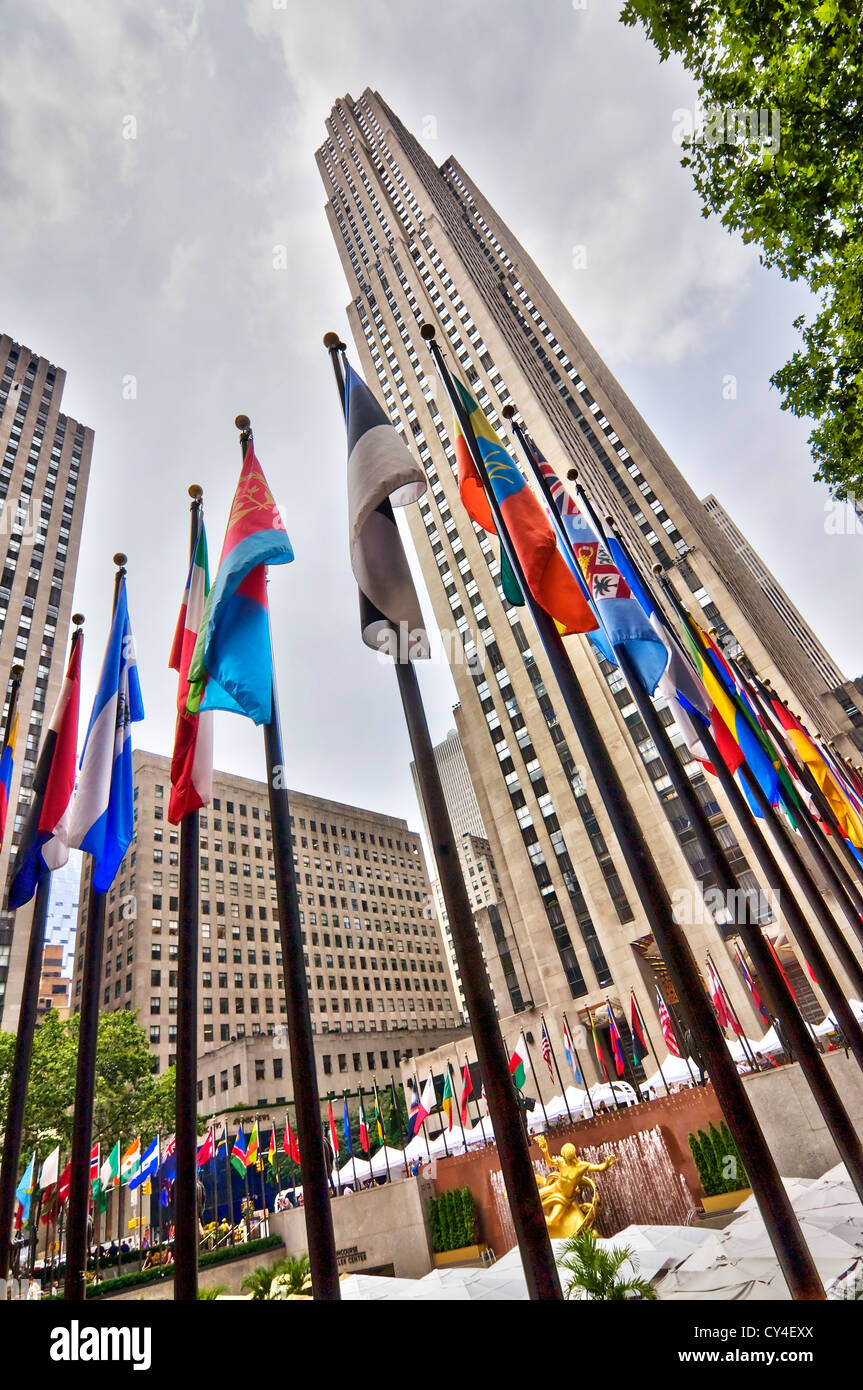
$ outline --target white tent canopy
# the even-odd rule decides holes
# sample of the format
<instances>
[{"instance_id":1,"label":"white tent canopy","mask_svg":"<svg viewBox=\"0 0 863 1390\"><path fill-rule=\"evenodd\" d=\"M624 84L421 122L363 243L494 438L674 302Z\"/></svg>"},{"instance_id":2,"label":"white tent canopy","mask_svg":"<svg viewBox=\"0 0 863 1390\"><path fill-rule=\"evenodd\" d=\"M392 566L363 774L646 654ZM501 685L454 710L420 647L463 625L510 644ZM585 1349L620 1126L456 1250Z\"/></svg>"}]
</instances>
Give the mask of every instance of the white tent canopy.
<instances>
[{"instance_id":1,"label":"white tent canopy","mask_svg":"<svg viewBox=\"0 0 863 1390\"><path fill-rule=\"evenodd\" d=\"M604 1102L606 1109L615 1109L615 1095L618 1107L637 1104L637 1097L635 1091L629 1083L618 1081L612 1083L598 1083L590 1088L589 1093L585 1093L582 1104L582 1115L586 1118L590 1118L594 1111L598 1109Z\"/></svg>"},{"instance_id":2,"label":"white tent canopy","mask_svg":"<svg viewBox=\"0 0 863 1390\"><path fill-rule=\"evenodd\" d=\"M368 1161L359 1157L349 1158L342 1168L338 1170L338 1181L337 1186L341 1187L359 1185L365 1182L371 1175L371 1166Z\"/></svg>"},{"instance_id":3,"label":"white tent canopy","mask_svg":"<svg viewBox=\"0 0 863 1390\"><path fill-rule=\"evenodd\" d=\"M405 1164L402 1152L388 1147L382 1147L373 1155L370 1165L371 1174L375 1177L385 1177L387 1173L387 1159L389 1164L389 1173L392 1180L399 1180L405 1178Z\"/></svg>"},{"instance_id":4,"label":"white tent canopy","mask_svg":"<svg viewBox=\"0 0 863 1390\"><path fill-rule=\"evenodd\" d=\"M698 1081L700 1075L698 1066L694 1061L681 1058L668 1054L661 1062L661 1072L658 1068L646 1081L640 1084L639 1090L645 1095L651 1088L656 1091L657 1097L666 1094L663 1079L668 1086L692 1085Z\"/></svg>"}]
</instances>

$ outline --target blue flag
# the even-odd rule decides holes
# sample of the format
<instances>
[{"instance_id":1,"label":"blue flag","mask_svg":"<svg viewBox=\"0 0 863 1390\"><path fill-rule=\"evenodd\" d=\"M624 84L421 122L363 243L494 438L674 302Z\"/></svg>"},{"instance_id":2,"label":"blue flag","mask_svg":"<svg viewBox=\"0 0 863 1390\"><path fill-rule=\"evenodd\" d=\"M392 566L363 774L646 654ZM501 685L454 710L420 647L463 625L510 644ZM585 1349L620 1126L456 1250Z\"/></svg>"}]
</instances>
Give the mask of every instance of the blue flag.
<instances>
[{"instance_id":1,"label":"blue flag","mask_svg":"<svg viewBox=\"0 0 863 1390\"><path fill-rule=\"evenodd\" d=\"M349 1156L353 1156L350 1128L350 1120L348 1108L347 1097L344 1098L343 1121L343 1125L346 1149Z\"/></svg>"},{"instance_id":2,"label":"blue flag","mask_svg":"<svg viewBox=\"0 0 863 1390\"><path fill-rule=\"evenodd\" d=\"M93 890L103 893L109 889L134 834L131 724L144 718L134 645L129 618L125 578L120 582L107 645L80 764L80 774L71 810L68 843L93 855Z\"/></svg>"},{"instance_id":3,"label":"blue flag","mask_svg":"<svg viewBox=\"0 0 863 1390\"><path fill-rule=\"evenodd\" d=\"M132 1190L140 1186L151 1177L155 1175L159 1168L159 1140L157 1136L143 1154L141 1158L139 1172L128 1182L128 1188Z\"/></svg>"}]
</instances>

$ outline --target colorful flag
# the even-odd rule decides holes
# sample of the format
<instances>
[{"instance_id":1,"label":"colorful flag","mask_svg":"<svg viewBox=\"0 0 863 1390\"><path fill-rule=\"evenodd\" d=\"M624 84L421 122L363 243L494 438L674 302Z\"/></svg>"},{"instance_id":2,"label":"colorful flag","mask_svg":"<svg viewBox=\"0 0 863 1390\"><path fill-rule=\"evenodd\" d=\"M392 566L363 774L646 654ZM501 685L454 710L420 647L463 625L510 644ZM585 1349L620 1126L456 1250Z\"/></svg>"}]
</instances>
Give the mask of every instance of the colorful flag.
<instances>
[{"instance_id":1,"label":"colorful flag","mask_svg":"<svg viewBox=\"0 0 863 1390\"><path fill-rule=\"evenodd\" d=\"M345 360L345 418L348 447L347 471L351 566L362 596L361 613L363 641L375 650L386 649L394 632L408 637L411 659L427 659L430 654L428 640L417 595L392 508L413 504L426 492L427 478L363 380Z\"/></svg>"},{"instance_id":2,"label":"colorful flag","mask_svg":"<svg viewBox=\"0 0 863 1390\"><path fill-rule=\"evenodd\" d=\"M171 772L172 787L168 811L168 821L176 824L187 814L209 803L212 791L213 747L213 714L208 712L193 714L187 710L189 690L189 668L197 640L209 587L207 544L201 507L196 509L189 570L169 661L169 668L178 672L177 714Z\"/></svg>"},{"instance_id":3,"label":"colorful flag","mask_svg":"<svg viewBox=\"0 0 863 1390\"><path fill-rule=\"evenodd\" d=\"M80 773L69 815L68 843L92 854L92 891L108 891L134 834L131 724L145 718L128 610L125 577L120 579L109 637L80 764Z\"/></svg>"},{"instance_id":4,"label":"colorful flag","mask_svg":"<svg viewBox=\"0 0 863 1390\"><path fill-rule=\"evenodd\" d=\"M362 1094L360 1091L359 1100L359 1131L361 1147L367 1155L369 1152L369 1144L367 1124L363 1105Z\"/></svg>"},{"instance_id":5,"label":"colorful flag","mask_svg":"<svg viewBox=\"0 0 863 1390\"><path fill-rule=\"evenodd\" d=\"M256 1118L250 1135L246 1152L246 1167L252 1167L257 1163L259 1155L259 1144L258 1123Z\"/></svg>"},{"instance_id":6,"label":"colorful flag","mask_svg":"<svg viewBox=\"0 0 863 1390\"><path fill-rule=\"evenodd\" d=\"M437 1098L431 1071L427 1080L423 1088L420 1098L421 1109L424 1111L423 1120L435 1110L437 1106Z\"/></svg>"},{"instance_id":7,"label":"colorful flag","mask_svg":"<svg viewBox=\"0 0 863 1390\"><path fill-rule=\"evenodd\" d=\"M541 1050L543 1058L546 1063L551 1082L555 1080L552 1063L552 1053L549 1034L544 1019L541 1021Z\"/></svg>"},{"instance_id":8,"label":"colorful flag","mask_svg":"<svg viewBox=\"0 0 863 1390\"><path fill-rule=\"evenodd\" d=\"M737 963L753 1001L766 1025L770 1025L771 1018L755 986L754 981L737 944L735 942L734 950Z\"/></svg>"},{"instance_id":9,"label":"colorful flag","mask_svg":"<svg viewBox=\"0 0 863 1390\"><path fill-rule=\"evenodd\" d=\"M666 1047L669 1054L679 1058L681 1055L671 1017L662 995L657 986L656 990L659 1020Z\"/></svg>"},{"instance_id":10,"label":"colorful flag","mask_svg":"<svg viewBox=\"0 0 863 1390\"><path fill-rule=\"evenodd\" d=\"M567 1061L573 1073L576 1085L580 1087L584 1086L584 1080L577 1062L574 1048L566 1020L564 1018L563 1025L563 1038L564 1050Z\"/></svg>"},{"instance_id":11,"label":"colorful flag","mask_svg":"<svg viewBox=\"0 0 863 1390\"><path fill-rule=\"evenodd\" d=\"M444 1084L442 1100L442 1110L446 1114L448 1123L448 1129L451 1133L453 1126L453 1101L454 1097L451 1077L449 1068L448 1066L444 1076Z\"/></svg>"},{"instance_id":12,"label":"colorful flag","mask_svg":"<svg viewBox=\"0 0 863 1390\"><path fill-rule=\"evenodd\" d=\"M197 1152L196 1166L199 1168L205 1166L214 1156L215 1152L213 1134L212 1128L209 1128Z\"/></svg>"},{"instance_id":13,"label":"colorful flag","mask_svg":"<svg viewBox=\"0 0 863 1390\"><path fill-rule=\"evenodd\" d=\"M782 977L795 1003L797 1002L796 995L785 972L771 938L765 934L764 939ZM807 969L809 970L810 976L814 979L813 973L807 963Z\"/></svg>"},{"instance_id":14,"label":"colorful flag","mask_svg":"<svg viewBox=\"0 0 863 1390\"><path fill-rule=\"evenodd\" d=\"M43 874L66 863L68 858L67 821L74 790L77 752L81 651L81 636L73 638L64 681L47 731L44 736L34 779L33 796L16 855L9 892L9 907L15 909L31 899Z\"/></svg>"},{"instance_id":15,"label":"colorful flag","mask_svg":"<svg viewBox=\"0 0 863 1390\"><path fill-rule=\"evenodd\" d=\"M466 1057L463 1065L461 1106L460 1113L462 1127L466 1123L469 1098L473 1093L473 1088L468 1061Z\"/></svg>"},{"instance_id":16,"label":"colorful flag","mask_svg":"<svg viewBox=\"0 0 863 1390\"><path fill-rule=\"evenodd\" d=\"M266 565L289 562L295 558L287 533L250 441L246 452L225 535L217 575L207 597L195 647L189 667L188 712L222 709L245 715L258 724L269 722L272 712L272 660L266 587Z\"/></svg>"},{"instance_id":17,"label":"colorful flag","mask_svg":"<svg viewBox=\"0 0 863 1390\"><path fill-rule=\"evenodd\" d=\"M100 1190L103 1194L110 1188L120 1186L120 1173L121 1153L119 1139L100 1169Z\"/></svg>"},{"instance_id":18,"label":"colorful flag","mask_svg":"<svg viewBox=\"0 0 863 1390\"><path fill-rule=\"evenodd\" d=\"M328 1116L330 1139L334 1161L338 1158L339 1152L339 1144L331 1101L328 1101Z\"/></svg>"},{"instance_id":19,"label":"colorful flag","mask_svg":"<svg viewBox=\"0 0 863 1390\"><path fill-rule=\"evenodd\" d=\"M742 1029L736 1019L730 1006L723 986L711 958L707 955L706 964L711 996L720 1028L725 1029L729 1027L740 1037Z\"/></svg>"},{"instance_id":20,"label":"colorful flag","mask_svg":"<svg viewBox=\"0 0 863 1390\"><path fill-rule=\"evenodd\" d=\"M408 1092L406 1096L408 1107L407 1141L410 1142L419 1132L422 1124L428 1113L423 1107L414 1079L408 1079Z\"/></svg>"},{"instance_id":21,"label":"colorful flag","mask_svg":"<svg viewBox=\"0 0 863 1390\"><path fill-rule=\"evenodd\" d=\"M237 1133L232 1147L230 1159L231 1164L235 1171L242 1176L246 1173L247 1163L246 1159L247 1153L247 1145L243 1129L241 1124L239 1124Z\"/></svg>"},{"instance_id":22,"label":"colorful flag","mask_svg":"<svg viewBox=\"0 0 863 1390\"><path fill-rule=\"evenodd\" d=\"M5 838L5 831L14 765L14 761L19 723L18 708L16 703L11 722L6 731L2 751L0 755L0 848Z\"/></svg>"},{"instance_id":23,"label":"colorful flag","mask_svg":"<svg viewBox=\"0 0 863 1390\"><path fill-rule=\"evenodd\" d=\"M774 692L765 692L768 696L772 709L784 732L789 745L794 749L815 780L832 811L843 834L858 849L863 848L863 822L856 806L846 793L821 751L805 727L782 702Z\"/></svg>"},{"instance_id":24,"label":"colorful flag","mask_svg":"<svg viewBox=\"0 0 863 1390\"><path fill-rule=\"evenodd\" d=\"M131 1179L128 1185L130 1189L135 1189L144 1184L158 1171L160 1161L159 1140L158 1134L142 1154L138 1171Z\"/></svg>"},{"instance_id":25,"label":"colorful flag","mask_svg":"<svg viewBox=\"0 0 863 1390\"><path fill-rule=\"evenodd\" d=\"M275 1126L271 1118L271 1127L270 1136L267 1154L267 1162L272 1168L277 1169L278 1165L277 1156L277 1150Z\"/></svg>"},{"instance_id":26,"label":"colorful flag","mask_svg":"<svg viewBox=\"0 0 863 1390\"><path fill-rule=\"evenodd\" d=\"M227 1150L227 1125L223 1122L219 1136L215 1143L215 1152L217 1157L222 1149Z\"/></svg>"},{"instance_id":27,"label":"colorful flag","mask_svg":"<svg viewBox=\"0 0 863 1390\"><path fill-rule=\"evenodd\" d=\"M67 1201L69 1195L71 1180L71 1159L70 1159L59 1177L57 1185L57 1202L61 1205Z\"/></svg>"},{"instance_id":28,"label":"colorful flag","mask_svg":"<svg viewBox=\"0 0 863 1390\"><path fill-rule=\"evenodd\" d=\"M345 1143L345 1148L348 1155L352 1157L353 1153L350 1129L350 1120L348 1108L347 1097L345 1096L343 1100L343 1128Z\"/></svg>"},{"instance_id":29,"label":"colorful flag","mask_svg":"<svg viewBox=\"0 0 863 1390\"><path fill-rule=\"evenodd\" d=\"M91 1149L89 1171L89 1178L92 1196L96 1196L99 1191L100 1185L100 1144L97 1142Z\"/></svg>"},{"instance_id":30,"label":"colorful flag","mask_svg":"<svg viewBox=\"0 0 863 1390\"><path fill-rule=\"evenodd\" d=\"M631 1030L633 1046L633 1056L636 1064L641 1063L648 1054L648 1048L643 1021L640 1010L633 992L631 992Z\"/></svg>"},{"instance_id":31,"label":"colorful flag","mask_svg":"<svg viewBox=\"0 0 863 1390\"><path fill-rule=\"evenodd\" d=\"M533 597L553 617L561 633L586 633L598 627L581 585L573 575L558 546L554 530L540 503L479 406L462 382L455 377L455 385L468 416L487 475L512 544ZM456 420L455 445L461 499L471 519L491 533L496 534L493 516L466 440Z\"/></svg>"},{"instance_id":32,"label":"colorful flag","mask_svg":"<svg viewBox=\"0 0 863 1390\"><path fill-rule=\"evenodd\" d=\"M129 1146L122 1156L120 1166L120 1183L126 1183L137 1174L140 1165L141 1149L139 1136Z\"/></svg>"},{"instance_id":33,"label":"colorful flag","mask_svg":"<svg viewBox=\"0 0 863 1390\"><path fill-rule=\"evenodd\" d=\"M618 1077L623 1077L625 1070L625 1061L620 1037L613 1014L612 1008L608 1004L607 1011L610 1041Z\"/></svg>"},{"instance_id":34,"label":"colorful flag","mask_svg":"<svg viewBox=\"0 0 863 1390\"><path fill-rule=\"evenodd\" d=\"M300 1157L299 1150L296 1139L291 1128L289 1119L286 1113L285 1132L283 1142L283 1152L289 1156L298 1166L300 1163Z\"/></svg>"},{"instance_id":35,"label":"colorful flag","mask_svg":"<svg viewBox=\"0 0 863 1390\"><path fill-rule=\"evenodd\" d=\"M525 1083L526 1077L530 1070L523 1032L519 1037L509 1061L509 1072L517 1090L521 1090Z\"/></svg>"},{"instance_id":36,"label":"colorful flag","mask_svg":"<svg viewBox=\"0 0 863 1390\"><path fill-rule=\"evenodd\" d=\"M16 1194L17 1207L15 1224L17 1230L29 1224L31 1201L36 1186L36 1155L35 1150L16 1188Z\"/></svg>"},{"instance_id":37,"label":"colorful flag","mask_svg":"<svg viewBox=\"0 0 863 1390\"><path fill-rule=\"evenodd\" d=\"M42 1164L39 1174L38 1186L40 1191L44 1191L58 1182L60 1148L58 1144Z\"/></svg>"},{"instance_id":38,"label":"colorful flag","mask_svg":"<svg viewBox=\"0 0 863 1390\"><path fill-rule=\"evenodd\" d=\"M598 1037L594 1018L591 1012L589 1011L590 1022L595 1055L599 1066L602 1079L607 1081L608 1077L605 1063Z\"/></svg>"},{"instance_id":39,"label":"colorful flag","mask_svg":"<svg viewBox=\"0 0 863 1390\"><path fill-rule=\"evenodd\" d=\"M384 1146L384 1133L382 1121L382 1116L376 1083L374 1083L374 1115L377 1135L380 1145Z\"/></svg>"}]
</instances>

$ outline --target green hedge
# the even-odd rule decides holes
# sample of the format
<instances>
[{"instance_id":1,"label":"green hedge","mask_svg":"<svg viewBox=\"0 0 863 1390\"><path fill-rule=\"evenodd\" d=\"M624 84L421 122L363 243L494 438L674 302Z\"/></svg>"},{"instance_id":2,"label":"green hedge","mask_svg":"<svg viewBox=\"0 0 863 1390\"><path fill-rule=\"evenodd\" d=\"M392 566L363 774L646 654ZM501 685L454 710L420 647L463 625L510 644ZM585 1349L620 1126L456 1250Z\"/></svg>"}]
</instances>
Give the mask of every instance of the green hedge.
<instances>
[{"instance_id":1,"label":"green hedge","mask_svg":"<svg viewBox=\"0 0 863 1390\"><path fill-rule=\"evenodd\" d=\"M176 1267L172 1264L164 1268L159 1267L122 1276L94 1285L87 1285L86 1299L104 1297L138 1286L172 1278ZM270 1236L246 1243L242 1243L222 1250L209 1251L199 1255L198 1270L213 1266L223 1265L258 1253L262 1251L284 1246L280 1236ZM50 1295L50 1301L62 1301L62 1295Z\"/></svg>"},{"instance_id":2,"label":"green hedge","mask_svg":"<svg viewBox=\"0 0 863 1390\"><path fill-rule=\"evenodd\" d=\"M722 1121L719 1129L711 1122L708 1131L701 1130L688 1136L690 1148L705 1195L714 1196L739 1190L748 1186L748 1178L738 1150L726 1123ZM727 1170L732 1174L726 1177Z\"/></svg>"},{"instance_id":3,"label":"green hedge","mask_svg":"<svg viewBox=\"0 0 863 1390\"><path fill-rule=\"evenodd\" d=\"M438 1253L465 1248L476 1243L478 1226L476 1204L470 1186L445 1192L429 1201L429 1224L433 1251Z\"/></svg>"}]
</instances>

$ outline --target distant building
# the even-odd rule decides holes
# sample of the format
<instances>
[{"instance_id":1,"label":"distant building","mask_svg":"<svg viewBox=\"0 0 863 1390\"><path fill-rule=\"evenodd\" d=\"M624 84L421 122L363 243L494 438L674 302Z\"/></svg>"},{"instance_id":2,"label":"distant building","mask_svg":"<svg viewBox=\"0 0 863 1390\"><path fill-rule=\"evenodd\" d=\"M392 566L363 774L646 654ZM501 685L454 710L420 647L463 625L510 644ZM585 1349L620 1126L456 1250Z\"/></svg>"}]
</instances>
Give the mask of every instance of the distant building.
<instances>
[{"instance_id":1,"label":"distant building","mask_svg":"<svg viewBox=\"0 0 863 1390\"><path fill-rule=\"evenodd\" d=\"M70 975L73 968L80 887L82 856L80 851L72 850L67 864L52 873L50 896L45 937L46 943L61 944L63 951L63 971Z\"/></svg>"},{"instance_id":2,"label":"distant building","mask_svg":"<svg viewBox=\"0 0 863 1390\"><path fill-rule=\"evenodd\" d=\"M37 1012L37 1019L41 1020L49 1011L54 1010L63 1018L67 1017L69 1012L69 999L70 979L64 974L62 945L57 944L48 944L44 946Z\"/></svg>"}]
</instances>

